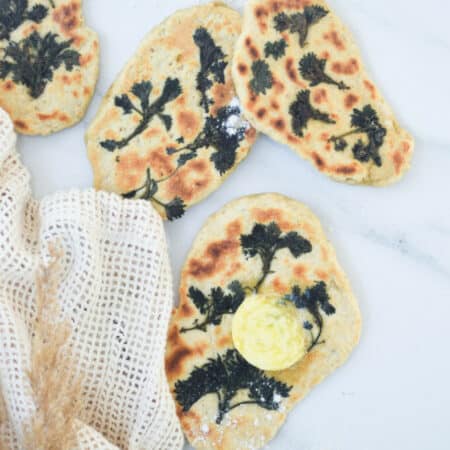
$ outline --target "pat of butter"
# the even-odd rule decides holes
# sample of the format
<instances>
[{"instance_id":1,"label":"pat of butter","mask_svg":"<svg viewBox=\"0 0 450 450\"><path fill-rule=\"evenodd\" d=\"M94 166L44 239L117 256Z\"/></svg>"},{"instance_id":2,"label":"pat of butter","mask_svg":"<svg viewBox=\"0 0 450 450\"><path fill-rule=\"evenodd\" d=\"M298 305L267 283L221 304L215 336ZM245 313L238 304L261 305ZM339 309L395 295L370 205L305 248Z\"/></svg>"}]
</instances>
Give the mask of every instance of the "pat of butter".
<instances>
[{"instance_id":1,"label":"pat of butter","mask_svg":"<svg viewBox=\"0 0 450 450\"><path fill-rule=\"evenodd\" d=\"M297 311L294 305L275 296L255 294L247 298L242 304L234 316L232 324L232 334L234 345L241 355L251 364L263 370L272 371L278 371L288 369L306 355L306 340L303 328Z\"/></svg>"}]
</instances>

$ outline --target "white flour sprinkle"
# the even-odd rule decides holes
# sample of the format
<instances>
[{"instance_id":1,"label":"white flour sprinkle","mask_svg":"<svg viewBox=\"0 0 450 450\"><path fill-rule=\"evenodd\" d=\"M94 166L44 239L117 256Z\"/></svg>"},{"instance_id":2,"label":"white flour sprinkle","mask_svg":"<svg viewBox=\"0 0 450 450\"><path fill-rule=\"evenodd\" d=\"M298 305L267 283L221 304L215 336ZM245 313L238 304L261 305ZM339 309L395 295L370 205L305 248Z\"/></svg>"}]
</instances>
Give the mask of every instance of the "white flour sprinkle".
<instances>
[{"instance_id":1,"label":"white flour sprinkle","mask_svg":"<svg viewBox=\"0 0 450 450\"><path fill-rule=\"evenodd\" d=\"M210 430L209 426L207 424L203 424L201 427L201 432L204 434L208 434Z\"/></svg>"}]
</instances>

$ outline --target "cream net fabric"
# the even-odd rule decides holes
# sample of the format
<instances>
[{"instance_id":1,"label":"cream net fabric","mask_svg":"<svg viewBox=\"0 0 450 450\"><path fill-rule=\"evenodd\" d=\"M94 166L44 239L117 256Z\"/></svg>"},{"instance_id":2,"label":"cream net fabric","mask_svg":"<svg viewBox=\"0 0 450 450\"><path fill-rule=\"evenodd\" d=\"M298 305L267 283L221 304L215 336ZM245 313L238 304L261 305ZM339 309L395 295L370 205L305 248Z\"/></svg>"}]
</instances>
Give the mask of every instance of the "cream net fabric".
<instances>
[{"instance_id":1,"label":"cream net fabric","mask_svg":"<svg viewBox=\"0 0 450 450\"><path fill-rule=\"evenodd\" d=\"M0 109L0 399L0 438L7 449L22 449L24 445L24 425L32 419L35 409L27 374L30 363L30 339L35 321L35 279L37 268L48 260L49 242L57 242L62 249L63 259L58 282L58 296L64 317L70 320L72 328L69 344L71 356L82 379L83 401L82 423L77 439L79 449L138 449L173 450L182 448L183 438L164 374L164 355L168 322L172 306L172 284L165 238L161 219L148 203L136 201L124 201L114 195L89 191L57 194L38 202L31 197L29 174L22 164L15 148L15 137L9 117Z\"/></svg>"}]
</instances>

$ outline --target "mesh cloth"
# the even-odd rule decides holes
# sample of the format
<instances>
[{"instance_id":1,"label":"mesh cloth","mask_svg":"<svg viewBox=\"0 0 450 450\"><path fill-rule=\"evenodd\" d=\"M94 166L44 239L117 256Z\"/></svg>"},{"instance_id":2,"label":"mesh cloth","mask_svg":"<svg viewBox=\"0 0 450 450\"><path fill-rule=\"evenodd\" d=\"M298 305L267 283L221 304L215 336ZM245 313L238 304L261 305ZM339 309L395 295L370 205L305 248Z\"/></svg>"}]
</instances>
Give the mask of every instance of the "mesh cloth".
<instances>
[{"instance_id":1,"label":"mesh cloth","mask_svg":"<svg viewBox=\"0 0 450 450\"><path fill-rule=\"evenodd\" d=\"M0 109L0 417L0 437L8 449L24 449L24 424L29 423L35 411L27 370L30 364L30 338L35 321L36 270L49 260L49 242L57 240L63 255L58 281L58 296L64 317L73 324L68 349L83 382L83 414L79 419L82 424L77 437L78 449L137 449L170 450L182 448L183 438L164 372L164 357L167 329L173 301L172 284L165 238L161 219L148 202L123 200L111 194L89 191L60 193L38 202L31 197L29 173L22 164L15 147L16 138L10 118Z\"/></svg>"}]
</instances>

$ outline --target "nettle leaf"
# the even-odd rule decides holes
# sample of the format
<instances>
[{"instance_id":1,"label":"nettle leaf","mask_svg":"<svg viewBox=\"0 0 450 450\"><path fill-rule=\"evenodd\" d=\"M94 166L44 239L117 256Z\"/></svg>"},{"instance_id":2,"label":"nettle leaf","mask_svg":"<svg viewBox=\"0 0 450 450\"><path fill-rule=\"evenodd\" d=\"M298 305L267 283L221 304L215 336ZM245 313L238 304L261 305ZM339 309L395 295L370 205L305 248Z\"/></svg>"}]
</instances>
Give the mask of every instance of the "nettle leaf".
<instances>
[{"instance_id":1,"label":"nettle leaf","mask_svg":"<svg viewBox=\"0 0 450 450\"><path fill-rule=\"evenodd\" d=\"M10 41L5 49L3 59L0 63L0 75L4 78L10 75L16 83L26 86L31 97L36 98L40 97L43 93L48 83L52 81L54 71L64 65L67 71L72 71L75 66L79 66L80 53L70 48L72 41L57 41L58 36L50 32L42 37L36 30L27 37L18 42Z\"/></svg>"},{"instance_id":2,"label":"nettle leaf","mask_svg":"<svg viewBox=\"0 0 450 450\"><path fill-rule=\"evenodd\" d=\"M336 122L327 114L313 107L310 100L310 90L303 90L298 93L295 101L290 106L289 112L292 117L292 128L295 134L300 137L304 137L304 129L306 129L309 121L314 120L329 124L335 124Z\"/></svg>"},{"instance_id":3,"label":"nettle leaf","mask_svg":"<svg viewBox=\"0 0 450 450\"><path fill-rule=\"evenodd\" d=\"M311 243L296 232L291 232L283 234L277 223L273 222L267 225L255 224L250 235L241 235L241 244L244 254L247 258L260 257L262 264L262 275L254 288L257 292L264 282L266 278L271 272L272 263L276 256L277 252L283 249L288 249L295 258L299 258L301 255L309 253L313 250Z\"/></svg>"},{"instance_id":4,"label":"nettle leaf","mask_svg":"<svg viewBox=\"0 0 450 450\"><path fill-rule=\"evenodd\" d=\"M309 30L311 26L317 23L327 15L328 11L321 7L316 5L305 7L303 13L297 13L289 15L285 13L278 14L274 19L274 26L276 30L280 32L289 31L290 33L299 35L299 43L301 47L305 46Z\"/></svg>"},{"instance_id":5,"label":"nettle leaf","mask_svg":"<svg viewBox=\"0 0 450 450\"><path fill-rule=\"evenodd\" d=\"M226 56L221 48L215 44L215 42L206 28L200 27L195 32L193 38L195 43L200 51L200 70L197 76L197 88L201 94L201 99L200 104L206 112L209 112L210 105L213 104L213 100L208 97L208 90L213 86L214 82L224 84L225 82L225 70L228 64L225 60Z\"/></svg>"},{"instance_id":6,"label":"nettle leaf","mask_svg":"<svg viewBox=\"0 0 450 450\"><path fill-rule=\"evenodd\" d=\"M48 8L41 4L36 4L30 10L28 0L1 0L0 5L0 40L9 39L12 32L14 31L25 22L30 21L37 23L41 23L44 18L48 15Z\"/></svg>"},{"instance_id":7,"label":"nettle leaf","mask_svg":"<svg viewBox=\"0 0 450 450\"><path fill-rule=\"evenodd\" d=\"M362 139L358 139L352 149L353 157L361 162L367 163L372 160L378 167L382 167L382 159L379 152L384 143L388 131L381 124L378 115L371 105L366 105L362 110L354 109L351 118L351 127L354 129L339 136L332 136L329 141L334 143L334 147L336 151L342 151L346 149L348 144L346 137L356 134L366 134L368 143L364 143Z\"/></svg>"},{"instance_id":8,"label":"nettle leaf","mask_svg":"<svg viewBox=\"0 0 450 450\"><path fill-rule=\"evenodd\" d=\"M229 350L223 355L218 354L216 358L211 358L202 367L195 367L187 379L178 381L175 385L175 396L177 401L182 407L185 412L189 411L193 405L206 395L215 394L218 400L218 411L216 423L220 424L228 413L235 408L251 404L269 410L279 410L281 403L281 399L289 397L292 387L286 384L266 375L263 371L251 365L241 357L236 349ZM247 392L247 399L233 402L236 396L241 396Z\"/></svg>"},{"instance_id":9,"label":"nettle leaf","mask_svg":"<svg viewBox=\"0 0 450 450\"><path fill-rule=\"evenodd\" d=\"M267 42L265 46L265 54L266 58L272 57L276 60L280 59L281 58L285 55L286 47L287 49L287 44L285 40L284 39L280 39L280 40L272 42Z\"/></svg>"},{"instance_id":10,"label":"nettle leaf","mask_svg":"<svg viewBox=\"0 0 450 450\"><path fill-rule=\"evenodd\" d=\"M245 299L245 291L239 281L234 281L227 287L228 293L220 287L213 287L208 296L192 286L189 290L189 296L201 314L205 316L202 321L196 319L191 327L181 329L180 332L184 333L195 330L206 332L209 325L221 325L223 315L234 314Z\"/></svg>"},{"instance_id":11,"label":"nettle leaf","mask_svg":"<svg viewBox=\"0 0 450 450\"><path fill-rule=\"evenodd\" d=\"M312 321L306 320L303 325L304 329L311 332L311 343L308 351L311 351L315 347L323 343L320 340L322 335L324 323L321 311L328 316L334 315L336 312L336 308L331 304L329 295L327 291L327 285L322 281L317 283L312 287L302 291L299 286L294 286L292 289L291 294L285 296L285 300L293 303L299 309L306 309L312 318ZM316 334L312 332L314 328L317 328Z\"/></svg>"},{"instance_id":12,"label":"nettle leaf","mask_svg":"<svg viewBox=\"0 0 450 450\"><path fill-rule=\"evenodd\" d=\"M273 86L273 77L268 64L262 60L257 60L252 64L252 68L253 78L250 82L250 86L254 93L258 95L267 93L265 92Z\"/></svg>"},{"instance_id":13,"label":"nettle leaf","mask_svg":"<svg viewBox=\"0 0 450 450\"><path fill-rule=\"evenodd\" d=\"M337 86L341 90L346 90L350 88L344 83L336 81L325 73L326 59L321 59L317 57L314 53L310 52L303 57L300 61L299 66L299 71L304 79L310 82L310 86L313 87L323 83Z\"/></svg>"}]
</instances>

